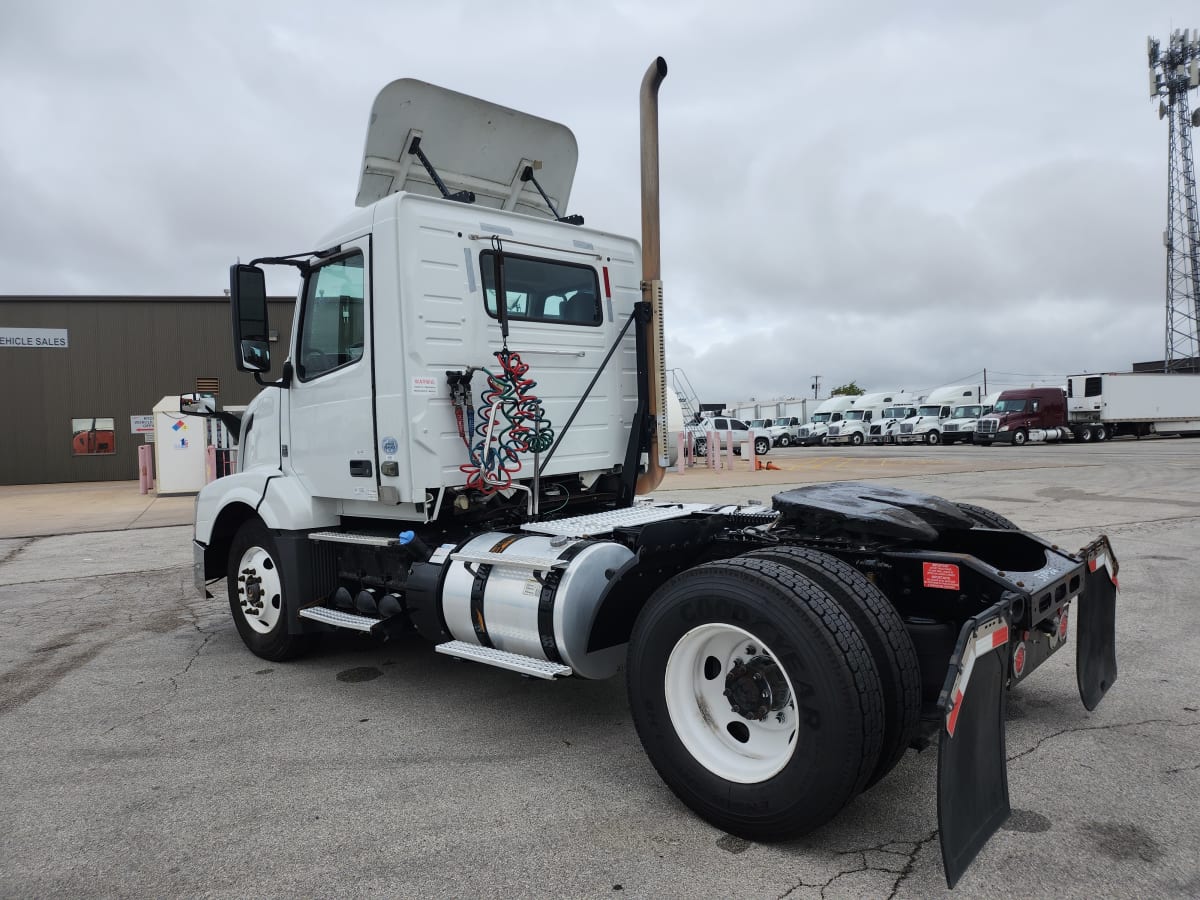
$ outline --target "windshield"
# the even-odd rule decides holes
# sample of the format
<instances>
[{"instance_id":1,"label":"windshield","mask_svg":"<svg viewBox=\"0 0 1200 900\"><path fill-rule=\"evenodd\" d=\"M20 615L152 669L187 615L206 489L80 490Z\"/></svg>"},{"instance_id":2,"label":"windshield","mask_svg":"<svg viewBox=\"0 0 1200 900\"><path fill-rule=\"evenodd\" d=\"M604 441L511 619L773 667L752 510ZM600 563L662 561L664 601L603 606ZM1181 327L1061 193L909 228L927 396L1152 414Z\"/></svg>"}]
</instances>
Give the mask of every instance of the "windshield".
<instances>
[{"instance_id":1,"label":"windshield","mask_svg":"<svg viewBox=\"0 0 1200 900\"><path fill-rule=\"evenodd\" d=\"M823 413L815 413L810 420L814 423L818 423L829 422L831 414L827 412Z\"/></svg>"},{"instance_id":2,"label":"windshield","mask_svg":"<svg viewBox=\"0 0 1200 900\"><path fill-rule=\"evenodd\" d=\"M918 414L921 416L926 416L937 417L940 415L941 407L937 405L924 405L919 408Z\"/></svg>"},{"instance_id":3,"label":"windshield","mask_svg":"<svg viewBox=\"0 0 1200 900\"><path fill-rule=\"evenodd\" d=\"M759 419L755 419L750 422L750 427L755 428L761 428L766 427L766 423L770 420Z\"/></svg>"},{"instance_id":4,"label":"windshield","mask_svg":"<svg viewBox=\"0 0 1200 900\"><path fill-rule=\"evenodd\" d=\"M963 406L955 407L952 413L952 418L978 418L982 413L982 407L977 405Z\"/></svg>"},{"instance_id":5,"label":"windshield","mask_svg":"<svg viewBox=\"0 0 1200 900\"><path fill-rule=\"evenodd\" d=\"M1000 399L994 406L993 411L1001 413L1008 412L1021 412L1026 410L1028 401L1024 399Z\"/></svg>"},{"instance_id":6,"label":"windshield","mask_svg":"<svg viewBox=\"0 0 1200 900\"><path fill-rule=\"evenodd\" d=\"M850 410L845 413L845 419L849 421L859 421L863 419L865 410Z\"/></svg>"}]
</instances>

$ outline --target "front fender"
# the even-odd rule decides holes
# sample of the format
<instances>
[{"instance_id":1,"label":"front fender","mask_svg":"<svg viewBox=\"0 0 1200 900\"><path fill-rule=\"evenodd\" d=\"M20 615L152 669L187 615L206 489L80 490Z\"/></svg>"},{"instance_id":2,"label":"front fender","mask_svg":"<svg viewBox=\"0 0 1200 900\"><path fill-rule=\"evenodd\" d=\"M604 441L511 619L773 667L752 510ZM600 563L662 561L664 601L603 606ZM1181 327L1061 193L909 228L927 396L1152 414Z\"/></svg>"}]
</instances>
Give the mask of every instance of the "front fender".
<instances>
[{"instance_id":1,"label":"front fender","mask_svg":"<svg viewBox=\"0 0 1200 900\"><path fill-rule=\"evenodd\" d=\"M234 504L246 506L254 510L268 528L275 530L292 531L334 526L338 523L336 503L331 500L313 498L296 478L286 475L278 469L258 468L220 478L205 486L196 497L195 540L206 547L211 541L214 528L223 510Z\"/></svg>"}]
</instances>

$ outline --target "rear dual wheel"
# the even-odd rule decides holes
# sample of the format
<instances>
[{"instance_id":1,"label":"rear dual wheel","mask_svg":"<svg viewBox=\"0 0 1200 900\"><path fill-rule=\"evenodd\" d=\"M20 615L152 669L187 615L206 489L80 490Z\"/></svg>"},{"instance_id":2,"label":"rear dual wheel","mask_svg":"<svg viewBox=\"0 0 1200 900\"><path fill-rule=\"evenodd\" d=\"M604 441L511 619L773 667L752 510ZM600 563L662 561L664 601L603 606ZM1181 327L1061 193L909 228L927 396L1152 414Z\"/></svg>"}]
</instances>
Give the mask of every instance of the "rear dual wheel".
<instances>
[{"instance_id":1,"label":"rear dual wheel","mask_svg":"<svg viewBox=\"0 0 1200 900\"><path fill-rule=\"evenodd\" d=\"M650 760L673 792L700 816L726 831L753 839L781 839L807 832L829 820L870 781L878 765L884 734L884 701L872 654L851 618L823 587L788 566L769 559L742 557L688 569L661 587L639 617L631 639L627 677L634 722Z\"/></svg>"}]
</instances>

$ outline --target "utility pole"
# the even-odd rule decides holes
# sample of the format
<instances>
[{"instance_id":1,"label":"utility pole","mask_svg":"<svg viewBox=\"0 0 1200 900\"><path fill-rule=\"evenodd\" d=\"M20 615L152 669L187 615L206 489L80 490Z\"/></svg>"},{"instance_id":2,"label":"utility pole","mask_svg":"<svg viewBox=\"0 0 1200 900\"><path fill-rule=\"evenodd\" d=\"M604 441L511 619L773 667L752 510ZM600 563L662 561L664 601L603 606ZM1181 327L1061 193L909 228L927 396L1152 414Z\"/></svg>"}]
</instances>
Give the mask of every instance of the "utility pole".
<instances>
[{"instance_id":1,"label":"utility pole","mask_svg":"<svg viewBox=\"0 0 1200 900\"><path fill-rule=\"evenodd\" d=\"M811 387L813 391L813 399L819 399L819 390L821 375L812 375L813 381Z\"/></svg>"},{"instance_id":2,"label":"utility pole","mask_svg":"<svg viewBox=\"0 0 1200 900\"><path fill-rule=\"evenodd\" d=\"M1177 29L1171 35L1164 49L1157 39L1147 38L1150 95L1159 99L1159 118L1168 120L1168 223L1163 237L1166 250L1166 314L1164 371L1168 372L1193 366L1200 355L1200 227L1197 209L1197 191L1192 154L1191 129L1200 125L1200 110L1189 112L1188 91L1200 86L1200 29Z\"/></svg>"}]
</instances>

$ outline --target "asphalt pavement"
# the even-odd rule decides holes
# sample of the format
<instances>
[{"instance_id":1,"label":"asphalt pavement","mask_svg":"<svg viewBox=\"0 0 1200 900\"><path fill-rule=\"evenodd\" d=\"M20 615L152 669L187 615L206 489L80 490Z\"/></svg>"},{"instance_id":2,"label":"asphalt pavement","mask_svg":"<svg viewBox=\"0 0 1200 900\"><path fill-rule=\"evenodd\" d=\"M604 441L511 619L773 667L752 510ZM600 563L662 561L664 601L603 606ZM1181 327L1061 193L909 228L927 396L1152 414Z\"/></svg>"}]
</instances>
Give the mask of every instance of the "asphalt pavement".
<instances>
[{"instance_id":1,"label":"asphalt pavement","mask_svg":"<svg viewBox=\"0 0 1200 900\"><path fill-rule=\"evenodd\" d=\"M623 680L540 682L440 656L415 637L384 644L352 635L327 638L310 657L288 664L267 663L247 652L233 627L223 589L204 600L192 588L189 526L130 529L116 521L115 529L0 540L0 896L158 897L927 897L945 894L936 836L935 752L908 753L896 770L823 828L800 841L766 845L729 837L692 815L663 785L643 753L630 718ZM863 477L985 505L1069 548L1107 532L1121 562L1118 622L1119 680L1092 714L1078 700L1070 645L1010 694L1007 745L1013 814L953 892L959 897L1197 897L1200 891L1200 622L1194 565L1200 543L1200 440L1146 440L1083 446L797 449L771 453L784 472L694 472L670 477L660 498L764 501L790 484ZM24 492L19 523L0 492L0 535L38 534L36 491ZM188 503L161 513L167 521L185 521Z\"/></svg>"}]
</instances>

